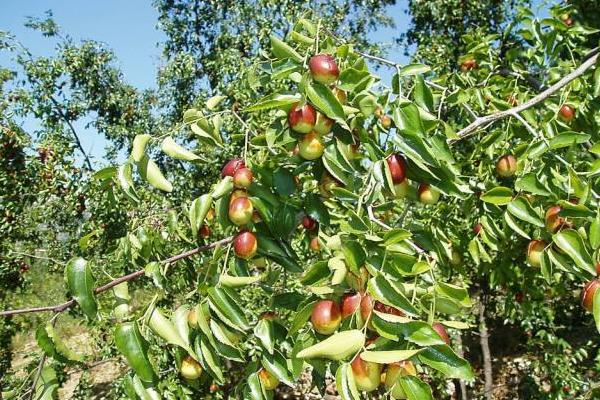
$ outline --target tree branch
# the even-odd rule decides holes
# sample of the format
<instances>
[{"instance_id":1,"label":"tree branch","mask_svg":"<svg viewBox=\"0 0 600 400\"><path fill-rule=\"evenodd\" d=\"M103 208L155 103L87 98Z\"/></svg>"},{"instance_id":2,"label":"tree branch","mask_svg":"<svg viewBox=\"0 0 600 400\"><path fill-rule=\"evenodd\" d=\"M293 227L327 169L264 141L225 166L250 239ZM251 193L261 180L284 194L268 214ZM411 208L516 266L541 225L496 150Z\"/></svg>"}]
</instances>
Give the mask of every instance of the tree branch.
<instances>
[{"instance_id":1,"label":"tree branch","mask_svg":"<svg viewBox=\"0 0 600 400\"><path fill-rule=\"evenodd\" d=\"M582 75L596 63L599 57L598 47L590 53L588 57L580 66L551 86L542 92L522 104L509 109L478 118L456 134L460 137L450 142L454 143L472 135L476 133L481 127L486 126L506 117L513 116L538 104L544 101L574 80Z\"/></svg>"},{"instance_id":2,"label":"tree branch","mask_svg":"<svg viewBox=\"0 0 600 400\"><path fill-rule=\"evenodd\" d=\"M0 317L6 317L16 315L39 312L45 312L49 311L57 313L63 312L76 304L75 299L71 299L63 303L56 305L30 308L2 311L0 313ZM159 262L162 264L167 264L175 262L182 259L187 258L200 252L212 249L219 246L227 244L233 240L233 236L228 237L207 245L198 247L194 249L181 253L161 261ZM145 269L139 270L115 279L104 285L96 288L94 291L95 294L105 292L117 285L121 283L133 280L145 274Z\"/></svg>"},{"instance_id":3,"label":"tree branch","mask_svg":"<svg viewBox=\"0 0 600 400\"><path fill-rule=\"evenodd\" d=\"M89 158L82 145L78 135L73 126L71 122L61 109L60 105L56 99L51 95L49 97L51 101L56 107L57 111L61 117L67 124L71 131L74 137L76 144L80 151L83 155L86 163L90 171L93 171L93 169Z\"/></svg>"},{"instance_id":4,"label":"tree branch","mask_svg":"<svg viewBox=\"0 0 600 400\"><path fill-rule=\"evenodd\" d=\"M535 78L529 75L524 75L520 73L511 70L507 68L499 68L494 72L497 74L506 77L512 77L523 80L528 83L531 87L537 91L545 90L546 86Z\"/></svg>"}]
</instances>

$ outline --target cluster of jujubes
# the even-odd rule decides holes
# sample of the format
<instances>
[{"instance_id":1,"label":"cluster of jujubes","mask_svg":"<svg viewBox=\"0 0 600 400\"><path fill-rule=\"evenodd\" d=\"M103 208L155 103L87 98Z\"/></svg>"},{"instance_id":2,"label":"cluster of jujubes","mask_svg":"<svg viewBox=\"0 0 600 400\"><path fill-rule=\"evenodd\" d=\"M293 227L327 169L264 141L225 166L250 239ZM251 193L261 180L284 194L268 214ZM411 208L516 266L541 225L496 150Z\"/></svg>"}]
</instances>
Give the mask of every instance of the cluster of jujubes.
<instances>
[{"instance_id":1,"label":"cluster of jujubes","mask_svg":"<svg viewBox=\"0 0 600 400\"><path fill-rule=\"evenodd\" d=\"M558 205L549 207L545 214L545 226L549 234L553 234L563 229L569 229L574 227L573 223L566 218L561 216L562 207ZM548 245L546 241L540 239L536 239L529 242L527 249L527 262L533 266L540 267L542 262L543 252ZM577 199L570 199L572 203L577 204ZM560 252L560 248L556 250Z\"/></svg>"},{"instance_id":2,"label":"cluster of jujubes","mask_svg":"<svg viewBox=\"0 0 600 400\"><path fill-rule=\"evenodd\" d=\"M343 295L340 303L331 299L324 299L319 301L314 305L310 319L314 330L321 335L332 335L337 331L344 319L355 317L359 327L364 326L371 331L376 331L370 322L374 310L380 313L404 317L405 315L401 310L374 300L371 295L363 291L350 291ZM354 358L351 363L354 380L358 390L368 392L375 391L382 383L394 399L407 399L406 394L399 383L400 377L408 375L416 375L416 369L412 362L408 360L397 363L385 364L362 360L360 352ZM436 322L431 327L439 336L442 341L450 346L450 338L444 326ZM353 284L364 285L369 276L359 277L357 282L347 280L349 285ZM377 340L378 336L375 333L375 337L367 341L367 345Z\"/></svg>"},{"instance_id":3,"label":"cluster of jujubes","mask_svg":"<svg viewBox=\"0 0 600 400\"><path fill-rule=\"evenodd\" d=\"M222 177L232 177L235 190L230 194L228 214L230 221L237 226L244 227L252 221L256 221L258 215L255 211L252 203L249 198L246 190L252 184L253 178L253 174L251 170L247 168L244 161L240 159L232 159L226 163L221 172ZM258 245L256 235L248 229L242 228L233 241L233 245L234 251L237 257L245 259L250 259L256 254Z\"/></svg>"},{"instance_id":4,"label":"cluster of jujubes","mask_svg":"<svg viewBox=\"0 0 600 400\"><path fill-rule=\"evenodd\" d=\"M410 183L406 177L407 167L406 161L402 155L396 154L391 154L386 160L391 175L392 181L394 185L395 197L400 199L407 197L410 190ZM420 202L431 205L438 203L440 196L440 192L425 182L419 184L417 191L417 197Z\"/></svg>"},{"instance_id":5,"label":"cluster of jujubes","mask_svg":"<svg viewBox=\"0 0 600 400\"><path fill-rule=\"evenodd\" d=\"M334 125L334 121L315 109L310 103L306 102L293 105L288 114L288 122L292 130L302 135L298 141L297 147L294 152L304 159L309 160L314 160L320 158L324 151L324 136L330 133ZM308 66L313 79L317 82L327 85L331 85L337 81L339 74L339 69L335 60L331 55L325 54L317 54L309 60ZM333 92L342 105L346 100L346 93L337 88L333 88Z\"/></svg>"}]
</instances>

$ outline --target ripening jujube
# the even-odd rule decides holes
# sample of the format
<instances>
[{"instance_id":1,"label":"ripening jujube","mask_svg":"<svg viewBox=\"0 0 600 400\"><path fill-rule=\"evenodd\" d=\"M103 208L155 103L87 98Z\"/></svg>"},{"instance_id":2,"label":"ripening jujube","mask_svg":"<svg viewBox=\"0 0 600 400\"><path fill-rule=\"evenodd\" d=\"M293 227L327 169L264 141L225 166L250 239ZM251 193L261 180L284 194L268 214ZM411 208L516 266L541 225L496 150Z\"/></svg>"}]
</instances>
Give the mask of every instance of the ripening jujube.
<instances>
[{"instance_id":1,"label":"ripening jujube","mask_svg":"<svg viewBox=\"0 0 600 400\"><path fill-rule=\"evenodd\" d=\"M244 230L237 234L233 241L233 246L235 255L240 258L244 259L248 259L253 257L257 253L258 243L255 234L249 231Z\"/></svg>"},{"instance_id":2,"label":"ripening jujube","mask_svg":"<svg viewBox=\"0 0 600 400\"><path fill-rule=\"evenodd\" d=\"M342 318L344 319L354 314L360 307L362 297L361 293L358 292L354 293L349 293L345 294L342 298L341 305L341 310Z\"/></svg>"},{"instance_id":3,"label":"ripening jujube","mask_svg":"<svg viewBox=\"0 0 600 400\"><path fill-rule=\"evenodd\" d=\"M425 183L421 183L418 188L417 192L419 201L425 204L432 205L437 203L440 197L440 192L436 189Z\"/></svg>"},{"instance_id":4,"label":"ripening jujube","mask_svg":"<svg viewBox=\"0 0 600 400\"><path fill-rule=\"evenodd\" d=\"M392 154L387 157L386 161L392 178L392 182L395 184L399 184L403 182L406 176L406 162L403 156L396 154Z\"/></svg>"},{"instance_id":5,"label":"ripening jujube","mask_svg":"<svg viewBox=\"0 0 600 400\"><path fill-rule=\"evenodd\" d=\"M299 108L299 104L295 104L290 110L288 114L288 121L291 128L293 130L300 133L308 133L312 131L316 122L316 112L314 108L309 104L305 104Z\"/></svg>"},{"instance_id":6,"label":"ripening jujube","mask_svg":"<svg viewBox=\"0 0 600 400\"><path fill-rule=\"evenodd\" d=\"M445 328L442 324L436 322L432 324L432 329L436 331L436 332L447 345L450 345L450 338Z\"/></svg>"},{"instance_id":7,"label":"ripening jujube","mask_svg":"<svg viewBox=\"0 0 600 400\"><path fill-rule=\"evenodd\" d=\"M233 176L233 182L236 187L241 188L248 188L252 184L253 180L253 175L252 171L248 168L242 167L235 172Z\"/></svg>"},{"instance_id":8,"label":"ripening jujube","mask_svg":"<svg viewBox=\"0 0 600 400\"><path fill-rule=\"evenodd\" d=\"M324 150L324 146L321 138L317 133L312 132L307 134L299 141L298 145L299 151L299 155L303 158L307 160L314 160L322 156Z\"/></svg>"},{"instance_id":9,"label":"ripening jujube","mask_svg":"<svg viewBox=\"0 0 600 400\"><path fill-rule=\"evenodd\" d=\"M505 178L513 176L517 171L517 160L514 156L510 154L506 154L501 157L497 160L496 167L497 174L501 177Z\"/></svg>"},{"instance_id":10,"label":"ripening jujube","mask_svg":"<svg viewBox=\"0 0 600 400\"><path fill-rule=\"evenodd\" d=\"M381 375L382 365L374 362L365 361L357 354L351 364L352 370L357 389L360 391L370 392L376 390L380 383L381 379Z\"/></svg>"},{"instance_id":11,"label":"ripening jujube","mask_svg":"<svg viewBox=\"0 0 600 400\"><path fill-rule=\"evenodd\" d=\"M541 261L543 252L547 244L542 240L532 240L528 245L526 254L527 262L533 266L537 267L541 267Z\"/></svg>"},{"instance_id":12,"label":"ripening jujube","mask_svg":"<svg viewBox=\"0 0 600 400\"><path fill-rule=\"evenodd\" d=\"M584 287L581 294L581 301L583 306L587 311L592 312L593 310L593 304L594 296L600 285L600 280L595 279L588 282Z\"/></svg>"},{"instance_id":13,"label":"ripening jujube","mask_svg":"<svg viewBox=\"0 0 600 400\"><path fill-rule=\"evenodd\" d=\"M320 300L315 305L311 314L311 320L314 330L319 333L325 335L330 335L337 330L341 322L342 317L340 308L337 302L330 300Z\"/></svg>"},{"instance_id":14,"label":"ripening jujube","mask_svg":"<svg viewBox=\"0 0 600 400\"><path fill-rule=\"evenodd\" d=\"M233 177L236 172L241 168L245 168L245 162L241 159L236 158L231 160L230 160L223 166L221 174L221 177L224 177L228 176Z\"/></svg>"},{"instance_id":15,"label":"ripening jujube","mask_svg":"<svg viewBox=\"0 0 600 400\"><path fill-rule=\"evenodd\" d=\"M334 124L334 121L323 114L324 113L317 112L317 115L315 124L313 130L317 133L321 135L325 135L331 132L332 129Z\"/></svg>"},{"instance_id":16,"label":"ripening jujube","mask_svg":"<svg viewBox=\"0 0 600 400\"><path fill-rule=\"evenodd\" d=\"M240 226L248 224L252 219L254 209L251 201L246 197L239 197L231 201L229 208L229 218L234 225Z\"/></svg>"},{"instance_id":17,"label":"ripening jujube","mask_svg":"<svg viewBox=\"0 0 600 400\"><path fill-rule=\"evenodd\" d=\"M309 68L312 76L315 81L328 85L334 82L338 79L339 73L339 69L335 60L331 55L327 54L318 54L311 57L308 63Z\"/></svg>"},{"instance_id":18,"label":"ripening jujube","mask_svg":"<svg viewBox=\"0 0 600 400\"><path fill-rule=\"evenodd\" d=\"M180 369L180 374L185 378L189 380L194 380L198 379L201 375L202 371L202 367L195 359L188 355L182 361Z\"/></svg>"},{"instance_id":19,"label":"ripening jujube","mask_svg":"<svg viewBox=\"0 0 600 400\"><path fill-rule=\"evenodd\" d=\"M406 394L402 388L399 382L400 377L407 376L407 375L414 376L417 374L413 362L406 360L390 364L386 367L385 384L386 389L391 390L390 393L391 397L398 400L407 398Z\"/></svg>"},{"instance_id":20,"label":"ripening jujube","mask_svg":"<svg viewBox=\"0 0 600 400\"><path fill-rule=\"evenodd\" d=\"M559 113L560 117L566 122L569 122L574 118L575 114L575 108L567 104L565 104L560 108Z\"/></svg>"},{"instance_id":21,"label":"ripening jujube","mask_svg":"<svg viewBox=\"0 0 600 400\"><path fill-rule=\"evenodd\" d=\"M273 390L278 386L280 382L278 378L265 369L261 368L258 373L259 378L264 389L267 390Z\"/></svg>"}]
</instances>

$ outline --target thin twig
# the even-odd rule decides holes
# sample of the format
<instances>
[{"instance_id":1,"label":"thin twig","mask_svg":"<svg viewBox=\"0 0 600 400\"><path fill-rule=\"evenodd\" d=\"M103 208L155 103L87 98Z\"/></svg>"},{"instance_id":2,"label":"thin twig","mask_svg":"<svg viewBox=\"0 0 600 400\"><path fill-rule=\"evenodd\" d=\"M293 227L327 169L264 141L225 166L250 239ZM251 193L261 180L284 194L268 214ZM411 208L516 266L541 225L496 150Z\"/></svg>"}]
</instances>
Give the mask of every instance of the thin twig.
<instances>
[{"instance_id":1,"label":"thin twig","mask_svg":"<svg viewBox=\"0 0 600 400\"><path fill-rule=\"evenodd\" d=\"M32 254L24 253L12 250L10 252L13 254L36 259L51 261L54 263L59 264L65 264L65 262L53 258L47 257L34 255Z\"/></svg>"},{"instance_id":2,"label":"thin twig","mask_svg":"<svg viewBox=\"0 0 600 400\"><path fill-rule=\"evenodd\" d=\"M70 120L64 113L61 108L60 103L50 94L49 98L56 107L57 111L61 117L66 123L70 129L74 137L76 144L80 151L83 155L86 163L90 171L93 171L93 168L89 158L82 145L78 135L75 129Z\"/></svg>"},{"instance_id":3,"label":"thin twig","mask_svg":"<svg viewBox=\"0 0 600 400\"><path fill-rule=\"evenodd\" d=\"M33 380L32 386L29 392L29 400L32 400L36 392L36 390L37 384L41 376L47 357L45 352L43 352L43 353L37 368L36 374ZM59 313L55 313L51 319L51 323L53 327L55 326L58 314Z\"/></svg>"},{"instance_id":4,"label":"thin twig","mask_svg":"<svg viewBox=\"0 0 600 400\"><path fill-rule=\"evenodd\" d=\"M245 138L244 149L243 158L246 163L247 159L247 156L249 140L249 135L252 131L252 130L246 122L238 115L236 111L232 110L231 111L231 112L242 124L245 128Z\"/></svg>"},{"instance_id":5,"label":"thin twig","mask_svg":"<svg viewBox=\"0 0 600 400\"><path fill-rule=\"evenodd\" d=\"M30 313L51 311L57 313L62 312L76 304L74 298L57 305L3 311L0 312L0 317L5 317L15 315ZM172 263L199 253L228 243L233 240L233 235L210 244L203 246L178 254L167 259L160 261L161 264L165 264ZM145 270L141 269L121 277L117 278L106 284L95 289L94 293L98 294L107 291L121 283L133 280L145 274Z\"/></svg>"},{"instance_id":6,"label":"thin twig","mask_svg":"<svg viewBox=\"0 0 600 400\"><path fill-rule=\"evenodd\" d=\"M514 115L530 108L544 101L574 80L582 75L589 69L595 65L599 57L598 48L592 51L587 59L581 65L544 91L535 96L526 102L509 109L478 118L466 127L457 133L459 137L450 142L454 143L472 135L485 125L489 125L501 119Z\"/></svg>"}]
</instances>

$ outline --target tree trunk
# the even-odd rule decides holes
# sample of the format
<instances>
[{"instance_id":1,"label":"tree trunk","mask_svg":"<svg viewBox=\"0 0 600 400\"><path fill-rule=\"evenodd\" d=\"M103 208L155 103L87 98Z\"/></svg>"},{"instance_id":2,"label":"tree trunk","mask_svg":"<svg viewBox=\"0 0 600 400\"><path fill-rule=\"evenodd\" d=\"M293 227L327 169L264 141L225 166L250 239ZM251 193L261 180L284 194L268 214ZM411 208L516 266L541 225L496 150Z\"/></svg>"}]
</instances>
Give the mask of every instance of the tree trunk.
<instances>
[{"instance_id":1,"label":"tree trunk","mask_svg":"<svg viewBox=\"0 0 600 400\"><path fill-rule=\"evenodd\" d=\"M458 398L461 400L468 400L468 396L466 384L464 380L455 380L455 384L456 392L461 394ZM458 335L454 338L457 345L457 352L460 357L464 358L464 349L462 339L462 333L459 331ZM460 387L460 392L459 390Z\"/></svg>"},{"instance_id":2,"label":"tree trunk","mask_svg":"<svg viewBox=\"0 0 600 400\"><path fill-rule=\"evenodd\" d=\"M486 327L485 310L485 297L483 294L480 299L479 322L480 344L483 356L483 365L485 381L484 388L484 396L486 400L492 400L493 385L492 364L488 338L490 337Z\"/></svg>"}]
</instances>

